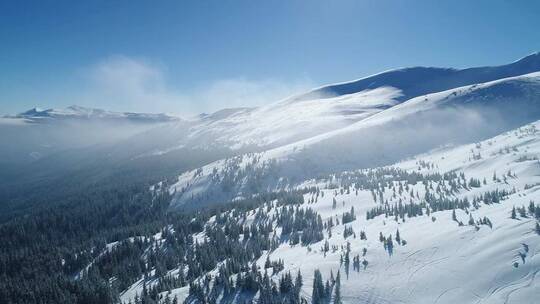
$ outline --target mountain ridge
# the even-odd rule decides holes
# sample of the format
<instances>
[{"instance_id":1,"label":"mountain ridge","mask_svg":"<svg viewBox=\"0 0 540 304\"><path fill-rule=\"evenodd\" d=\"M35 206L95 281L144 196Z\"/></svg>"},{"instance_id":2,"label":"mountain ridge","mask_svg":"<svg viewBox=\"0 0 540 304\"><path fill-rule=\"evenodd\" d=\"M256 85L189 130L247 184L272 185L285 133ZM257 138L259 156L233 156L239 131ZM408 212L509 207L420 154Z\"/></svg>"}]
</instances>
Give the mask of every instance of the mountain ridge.
<instances>
[{"instance_id":1,"label":"mountain ridge","mask_svg":"<svg viewBox=\"0 0 540 304\"><path fill-rule=\"evenodd\" d=\"M130 112L119 112L109 111L97 108L90 108L74 105L61 109L57 109L53 108L43 109L36 107L15 115L5 115L4 118L19 118L28 120L34 122L43 122L49 120L62 120L75 119L98 120L116 120L127 119L125 120L144 122L170 122L179 120L179 118L177 117L162 113L155 114Z\"/></svg>"},{"instance_id":2,"label":"mountain ridge","mask_svg":"<svg viewBox=\"0 0 540 304\"><path fill-rule=\"evenodd\" d=\"M236 169L230 169L229 174L238 175L242 172L253 172L253 176L245 176L237 191L244 194L241 184L248 184L261 173L254 169L247 169L246 165L258 162L255 168L276 172L274 176L289 180L294 177L299 180L304 176L314 177L318 174L364 167L384 165L445 144L450 140L457 144L480 140L484 138L540 118L540 72L502 79L486 83L469 85L414 98L345 127L255 154ZM222 160L202 168L201 175L191 178L195 171L185 173L179 178L180 182L172 188L177 190L172 206L178 207L196 197L205 197L202 205L213 200L226 201L219 189L220 185L213 176L214 169L223 170L228 160ZM276 186L276 182L269 184L263 183L262 189L271 189ZM188 183L196 192L189 191ZM273 168L263 169L271 163ZM448 121L443 126L439 121ZM490 124L494 119L498 124ZM227 199L235 199L235 194ZM281 170L275 168L276 162ZM205 176L211 180L204 180Z\"/></svg>"},{"instance_id":3,"label":"mountain ridge","mask_svg":"<svg viewBox=\"0 0 540 304\"><path fill-rule=\"evenodd\" d=\"M535 52L509 64L504 65L466 68L463 69L419 66L393 69L361 78L356 80L326 85L316 88L305 94L292 98L292 100L301 100L315 96L329 96L349 94L379 86L378 82L382 82L387 86L396 85L400 81L404 81L404 75L408 74L406 77L411 78L411 83L406 84L407 89L412 86L413 92L400 97L403 100L422 95L456 87L477 83L486 82L497 79L511 77L538 71L540 70L540 52ZM414 84L420 82L427 83L443 81L437 88L429 88L418 91L414 91ZM470 80L476 76L481 78ZM413 77L409 74L419 74ZM460 80L453 78L462 78Z\"/></svg>"},{"instance_id":4,"label":"mountain ridge","mask_svg":"<svg viewBox=\"0 0 540 304\"><path fill-rule=\"evenodd\" d=\"M14 253L4 260L8 266L16 255L17 267L9 267L9 275L17 279L8 288L12 301L26 298L29 288L18 288L18 282L26 283L28 274L57 272L68 285L119 303L214 303L219 304L264 303L415 303L465 304L535 303L540 285L540 161L540 71L524 73L538 66L536 55L503 68L479 68L460 75L468 76L456 82L455 70L419 68L428 73L418 78L418 67L391 72L390 83L374 76L351 94L312 97L301 100L284 99L258 108L229 108L189 119L143 124L129 122L129 114L73 106L62 110L33 109L22 114L38 121L58 120L66 123L34 123L4 126L0 135L10 145L2 145L0 198L3 243ZM51 289L38 278L31 282L40 292L57 291L62 300L65 284ZM33 158L16 168L7 156L29 156ZM468 84L416 96L412 95L463 83ZM498 76L521 72L525 74L481 82ZM441 77L421 81L432 72ZM27 244L37 244L37 250L27 250ZM97 289L85 287L95 281ZM43 268L43 256L50 263Z\"/></svg>"}]
</instances>

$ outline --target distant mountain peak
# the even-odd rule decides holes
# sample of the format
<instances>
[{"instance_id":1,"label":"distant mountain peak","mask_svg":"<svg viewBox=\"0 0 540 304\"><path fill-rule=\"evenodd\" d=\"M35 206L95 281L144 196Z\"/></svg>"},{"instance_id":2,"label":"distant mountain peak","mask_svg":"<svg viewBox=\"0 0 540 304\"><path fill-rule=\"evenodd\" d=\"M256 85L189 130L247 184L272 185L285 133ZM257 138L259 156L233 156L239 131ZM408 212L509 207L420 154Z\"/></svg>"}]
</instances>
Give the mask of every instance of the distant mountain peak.
<instances>
[{"instance_id":1,"label":"distant mountain peak","mask_svg":"<svg viewBox=\"0 0 540 304\"><path fill-rule=\"evenodd\" d=\"M22 118L36 122L40 121L49 120L83 119L88 120L125 120L143 122L165 122L178 120L179 118L162 113L158 114L124 112L107 111L102 109L85 107L76 105L72 105L62 109L53 109L55 108L43 109L36 107L10 117L13 118Z\"/></svg>"},{"instance_id":2,"label":"distant mountain peak","mask_svg":"<svg viewBox=\"0 0 540 304\"><path fill-rule=\"evenodd\" d=\"M45 111L45 110L38 107L35 107L19 114L17 115L20 116L35 115L41 113Z\"/></svg>"}]
</instances>

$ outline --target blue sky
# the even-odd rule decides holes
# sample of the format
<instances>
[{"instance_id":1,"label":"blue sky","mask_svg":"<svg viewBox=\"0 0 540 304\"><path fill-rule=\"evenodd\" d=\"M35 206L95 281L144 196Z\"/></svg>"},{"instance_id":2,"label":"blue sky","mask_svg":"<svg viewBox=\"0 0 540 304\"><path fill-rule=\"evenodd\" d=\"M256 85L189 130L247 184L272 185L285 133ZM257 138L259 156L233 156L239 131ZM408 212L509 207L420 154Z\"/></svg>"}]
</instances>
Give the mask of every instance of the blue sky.
<instances>
[{"instance_id":1,"label":"blue sky","mask_svg":"<svg viewBox=\"0 0 540 304\"><path fill-rule=\"evenodd\" d=\"M186 115L228 107L261 105L322 84L351 80L392 68L417 65L459 67L505 64L540 49L540 2L511 0L501 1L333 1L323 0L301 1L62 1L0 1L0 113L16 113L32 107L63 107L74 104L124 111L168 112Z\"/></svg>"}]
</instances>

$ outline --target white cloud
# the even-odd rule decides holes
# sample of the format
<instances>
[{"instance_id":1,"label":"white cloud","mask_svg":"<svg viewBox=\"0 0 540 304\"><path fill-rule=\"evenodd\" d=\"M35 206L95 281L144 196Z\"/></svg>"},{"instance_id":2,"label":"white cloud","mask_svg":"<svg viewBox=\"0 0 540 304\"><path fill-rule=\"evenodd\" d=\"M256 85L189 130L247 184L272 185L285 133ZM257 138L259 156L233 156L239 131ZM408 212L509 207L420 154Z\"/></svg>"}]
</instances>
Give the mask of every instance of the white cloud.
<instances>
[{"instance_id":1,"label":"white cloud","mask_svg":"<svg viewBox=\"0 0 540 304\"><path fill-rule=\"evenodd\" d=\"M125 111L129 110L138 111L160 112L169 109L180 97L166 86L163 70L156 65L144 61L122 56L114 56L101 61L85 70L85 77L89 84L88 89L85 93L84 101L88 104L98 104L104 107L112 108Z\"/></svg>"},{"instance_id":2,"label":"white cloud","mask_svg":"<svg viewBox=\"0 0 540 304\"><path fill-rule=\"evenodd\" d=\"M87 84L80 100L74 103L81 103L86 106L99 107L120 111L161 112L166 112L184 115L192 115L204 112L212 112L223 108L236 107L249 107L267 104L304 91L312 87L307 79L289 82L272 79L252 80L242 77L213 81L182 91L174 87L167 79L166 69L162 66L144 60L121 56L114 56L105 59L84 70L84 74Z\"/></svg>"},{"instance_id":3,"label":"white cloud","mask_svg":"<svg viewBox=\"0 0 540 304\"><path fill-rule=\"evenodd\" d=\"M290 82L285 83L281 81L270 79L256 81L243 78L229 79L216 81L210 84L208 88L201 88L194 91L190 97L202 103L203 110L209 112L223 108L254 106L258 106L281 100L295 94L306 91L311 87L310 82L306 80Z\"/></svg>"}]
</instances>

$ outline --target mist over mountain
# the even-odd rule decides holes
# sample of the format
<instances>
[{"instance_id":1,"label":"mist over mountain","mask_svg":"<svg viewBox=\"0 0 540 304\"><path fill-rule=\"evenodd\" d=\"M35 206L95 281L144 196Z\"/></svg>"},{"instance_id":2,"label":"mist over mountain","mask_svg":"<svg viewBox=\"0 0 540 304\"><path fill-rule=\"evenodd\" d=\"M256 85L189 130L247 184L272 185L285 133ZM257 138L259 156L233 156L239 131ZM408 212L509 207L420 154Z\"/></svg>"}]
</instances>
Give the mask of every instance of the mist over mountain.
<instances>
[{"instance_id":1,"label":"mist over mountain","mask_svg":"<svg viewBox=\"0 0 540 304\"><path fill-rule=\"evenodd\" d=\"M121 113L75 106L71 106L64 109L52 109L42 110L34 108L19 114L0 118L0 133L7 144L2 146L0 153L1 162L10 163L26 163L65 150L91 146L106 143L113 143L154 127L158 125L180 120L178 118L162 114Z\"/></svg>"},{"instance_id":2,"label":"mist over mountain","mask_svg":"<svg viewBox=\"0 0 540 304\"><path fill-rule=\"evenodd\" d=\"M229 160L223 160L202 168L202 174L195 179L191 178L193 172L186 172L177 186L177 190L184 189L176 198L178 204L188 201L204 204L221 200L227 201L245 192L244 186L250 184L250 178L257 178L266 171L272 171L274 175L266 182L256 182L260 186L254 192L279 189L278 185L282 183L279 178L300 182L306 179L333 172L387 165L441 146L468 143L484 139L539 119L539 112L540 73L532 73L513 77L500 79L484 83L479 83L416 97L387 107L381 107L386 101L387 95L371 95L369 100L377 102L376 110L362 112L357 120L347 119L348 124L340 125L332 123L328 131L250 156L253 161L245 161L227 174L238 175L245 174L246 166L259 162L254 166L264 172L253 171L254 176L247 175L244 180L236 185L238 192L221 193L221 184L215 182L214 168L226 167ZM529 62L531 58L538 58L536 54L523 59ZM331 101L323 98L320 102ZM295 116L291 116L290 121L294 121ZM482 70L495 70L487 67ZM190 186L195 192L189 191ZM384 86L387 93L389 88Z\"/></svg>"},{"instance_id":3,"label":"mist over mountain","mask_svg":"<svg viewBox=\"0 0 540 304\"><path fill-rule=\"evenodd\" d=\"M539 291L540 243L540 132L540 53L535 53L507 65L461 69L417 67L392 70L349 82L328 85L260 107L228 108L190 118L180 118L162 114L126 113L72 106L65 109L31 109L19 114L0 118L0 179L0 243L0 273L10 280L0 280L0 303L53 303L68 303L73 298L79 303L341 303L534 303Z\"/></svg>"},{"instance_id":4,"label":"mist over mountain","mask_svg":"<svg viewBox=\"0 0 540 304\"><path fill-rule=\"evenodd\" d=\"M298 181L335 171L383 165L444 145L464 143L478 140L538 119L538 76L534 71L540 71L540 53L535 53L507 65L461 69L415 67L392 70L350 82L329 85L258 108L233 108L183 119L163 114L125 113L73 106L63 109L32 109L16 115L2 117L0 125L0 133L7 144L0 149L3 175L7 181L0 189L5 198L26 197L13 185L51 189L52 185L73 176L89 184L113 178L124 171L135 177L144 168L140 181L169 177L228 157L255 152L262 161L278 161L282 177ZM259 187L268 190L276 186L277 179ZM181 202L195 194L189 193L174 200ZM205 203L216 201L216 197L205 195ZM231 192L218 199L233 199L235 194Z\"/></svg>"}]
</instances>

